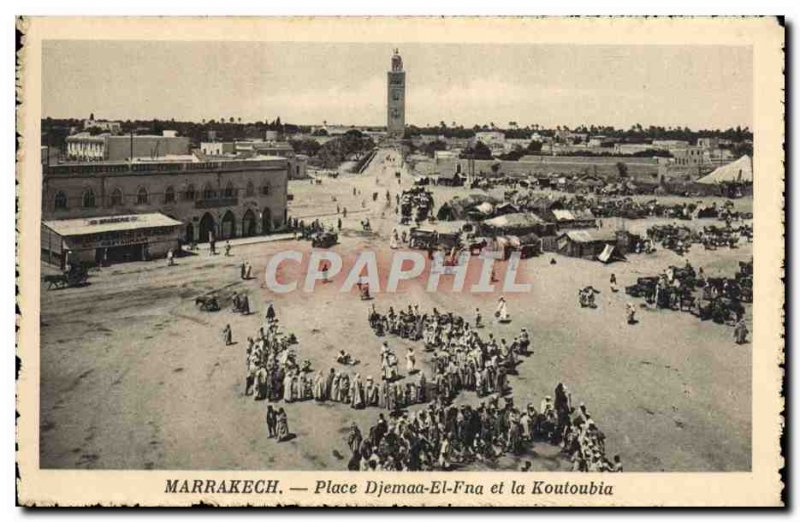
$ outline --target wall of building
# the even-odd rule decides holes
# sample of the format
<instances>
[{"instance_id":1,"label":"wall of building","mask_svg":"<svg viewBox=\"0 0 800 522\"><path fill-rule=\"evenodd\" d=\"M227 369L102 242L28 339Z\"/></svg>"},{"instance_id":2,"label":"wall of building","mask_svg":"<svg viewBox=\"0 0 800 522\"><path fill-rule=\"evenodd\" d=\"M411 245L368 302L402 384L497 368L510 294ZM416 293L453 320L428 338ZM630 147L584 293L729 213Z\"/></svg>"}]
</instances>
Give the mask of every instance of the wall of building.
<instances>
[{"instance_id":1,"label":"wall of building","mask_svg":"<svg viewBox=\"0 0 800 522\"><path fill-rule=\"evenodd\" d=\"M45 169L43 188L43 219L61 219L154 212L160 212L184 223L184 238L204 242L209 238L200 231L208 229L211 223L217 239L263 234L282 229L286 222L288 182L288 161L281 158L268 159L225 161L201 163L151 163L134 165L101 163L86 165L62 165ZM60 192L66 197L67 209L56 208L56 198ZM145 201L139 202L140 188L148 194ZM94 206L83 205L90 200L89 194L94 194ZM190 187L194 188L194 196L190 197ZM173 201L168 197L170 193L174 194ZM115 193L122 196L118 201Z\"/></svg>"},{"instance_id":2,"label":"wall of building","mask_svg":"<svg viewBox=\"0 0 800 522\"><path fill-rule=\"evenodd\" d=\"M649 179L655 182L658 171L658 160L654 158L639 158L560 156L536 156L534 161L519 161L475 160L474 165L475 173L491 173L492 165L497 164L501 165L499 171L507 175L521 176L550 174L569 175L577 175L588 174L616 178L618 174L617 162L625 163L630 177ZM421 175L430 175L446 172L455 172L460 164L462 173L467 173L469 168L469 160L457 158L443 158L437 161L431 160L417 162L414 166L415 172Z\"/></svg>"},{"instance_id":3,"label":"wall of building","mask_svg":"<svg viewBox=\"0 0 800 522\"><path fill-rule=\"evenodd\" d=\"M169 155L184 155L189 154L189 137L149 136L133 136L133 157L138 158L163 157ZM131 157L131 136L107 136L106 141L105 159L109 161L118 161L125 160Z\"/></svg>"}]
</instances>

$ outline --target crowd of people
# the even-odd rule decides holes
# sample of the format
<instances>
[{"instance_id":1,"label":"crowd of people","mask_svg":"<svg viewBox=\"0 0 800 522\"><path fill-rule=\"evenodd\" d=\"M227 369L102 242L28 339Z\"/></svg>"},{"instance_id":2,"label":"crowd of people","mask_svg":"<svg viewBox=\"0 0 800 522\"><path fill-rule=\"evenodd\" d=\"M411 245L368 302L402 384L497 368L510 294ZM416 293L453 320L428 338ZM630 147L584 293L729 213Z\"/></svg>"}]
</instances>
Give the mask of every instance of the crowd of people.
<instances>
[{"instance_id":1,"label":"crowd of people","mask_svg":"<svg viewBox=\"0 0 800 522\"><path fill-rule=\"evenodd\" d=\"M268 436L281 441L292 439L286 411L271 403L309 400L342 403L357 409L372 407L387 409L364 437L355 423L346 439L352 453L348 466L350 470L446 470L473 462L495 462L506 453L521 457L532 450L536 441L559 445L575 471L622 471L618 456L612 462L605 457L604 438L583 404L573 409L570 394L562 383L556 387L553 398L545 396L538 409L531 402L521 409L515 405L505 376L514 372L520 356L532 355L530 337L525 328L510 344L489 334L485 340L476 331L483 326L479 309L473 323L453 313L444 314L435 309L429 314L421 314L416 305L396 313L392 308L383 316L373 306L369 315L370 324L376 332L424 342L426 352L433 352L434 376L431 383L417 367L416 354L411 346L406 351L406 376L400 375L398 359L386 340L381 347L382 372L379 381L333 368L326 372L312 370L310 361L298 362L294 347L298 341L293 334L284 332L273 308L269 304L263 324L255 336L247 339L247 373L244 394L268 402L266 420ZM486 399L477 407L454 405L452 401L459 392L467 389ZM357 364L341 350L335 362L345 365ZM223 333L226 346L231 344L231 331L228 325ZM408 410L409 405L427 405L414 411Z\"/></svg>"},{"instance_id":2,"label":"crowd of people","mask_svg":"<svg viewBox=\"0 0 800 522\"><path fill-rule=\"evenodd\" d=\"M396 382L402 378L397 367L397 358L385 342L381 350L382 370L379 381L370 376L364 378L359 374L331 368L327 373L321 370L314 372L308 359L299 363L293 347L297 342L296 335L282 332L279 321L271 304L267 311L264 325L260 327L256 335L247 339L247 369L244 395L270 402L292 402L312 400L319 402L334 402L346 404L355 409L370 407L384 408L393 413L411 405L425 402L429 396L428 384L424 373L417 372L413 348L406 354L408 375L417 377L414 381ZM338 364L349 366L359 364L342 349L335 359ZM226 346L233 344L230 325L223 330L223 340Z\"/></svg>"},{"instance_id":3,"label":"crowd of people","mask_svg":"<svg viewBox=\"0 0 800 522\"><path fill-rule=\"evenodd\" d=\"M745 323L746 311L743 302L750 302L752 298L752 278L746 272L747 263L743 263L735 278L721 277L707 277L702 268L696 269L687 261L683 267L670 266L657 275L638 278L636 284L626 287L625 292L631 296L644 298L647 304L656 308L688 312L703 320L712 320L716 323L735 325L734 338L738 344L745 344L749 332Z\"/></svg>"},{"instance_id":4,"label":"crowd of people","mask_svg":"<svg viewBox=\"0 0 800 522\"><path fill-rule=\"evenodd\" d=\"M572 471L622 471L622 464L619 456L608 459L605 452L605 436L595 423L584 404L574 409L570 393L560 382L554 389L554 397L546 396L537 409L532 402L521 408L516 406L512 397L493 396L476 407L468 405L449 405L440 400L430 403L424 408L387 417L380 413L376 423L364 434L354 422L345 440L351 452L347 468L353 471L411 471L450 470L476 462L491 464L508 454L521 458L532 451L535 443L544 442L560 446L563 455L570 460ZM531 470L530 460L523 465L523 470Z\"/></svg>"},{"instance_id":5,"label":"crowd of people","mask_svg":"<svg viewBox=\"0 0 800 522\"><path fill-rule=\"evenodd\" d=\"M525 328L509 343L503 338L498 340L491 332L485 340L477 332L483 325L480 310L476 310L474 324L459 315L451 313L440 313L435 307L430 314L421 313L416 305L397 312L391 306L386 314L378 313L373 304L367 320L378 337L390 334L414 341L423 340L425 351L433 353L434 374L432 382L434 397L441 397L447 402L463 390L473 391L481 397L494 393L503 395L509 391L506 375L515 373L521 357L532 355L530 335Z\"/></svg>"},{"instance_id":6,"label":"crowd of people","mask_svg":"<svg viewBox=\"0 0 800 522\"><path fill-rule=\"evenodd\" d=\"M416 186L402 192L397 201L401 224L407 224L414 220L417 224L429 218L434 206L434 201L432 192L422 187Z\"/></svg>"}]
</instances>

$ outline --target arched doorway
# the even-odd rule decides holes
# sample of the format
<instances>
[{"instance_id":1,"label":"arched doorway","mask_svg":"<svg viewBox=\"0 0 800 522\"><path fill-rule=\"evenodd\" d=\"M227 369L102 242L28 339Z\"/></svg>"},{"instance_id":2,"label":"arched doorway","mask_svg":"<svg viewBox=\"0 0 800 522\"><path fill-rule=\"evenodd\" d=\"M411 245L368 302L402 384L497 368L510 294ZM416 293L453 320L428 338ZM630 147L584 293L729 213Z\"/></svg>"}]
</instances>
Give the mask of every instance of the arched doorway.
<instances>
[{"instance_id":1,"label":"arched doorway","mask_svg":"<svg viewBox=\"0 0 800 522\"><path fill-rule=\"evenodd\" d=\"M272 223L271 212L269 208L265 208L262 213L262 234L269 234L272 230Z\"/></svg>"},{"instance_id":2,"label":"arched doorway","mask_svg":"<svg viewBox=\"0 0 800 522\"><path fill-rule=\"evenodd\" d=\"M215 222L213 217L209 213L205 213L202 217L200 221L199 228L199 234L198 243L204 243L209 241L209 234L213 234L216 238Z\"/></svg>"},{"instance_id":3,"label":"arched doorway","mask_svg":"<svg viewBox=\"0 0 800 522\"><path fill-rule=\"evenodd\" d=\"M191 244L195 241L194 236L194 226L192 223L188 223L186 227L185 240L187 244Z\"/></svg>"},{"instance_id":4,"label":"arched doorway","mask_svg":"<svg viewBox=\"0 0 800 522\"><path fill-rule=\"evenodd\" d=\"M248 209L243 216L242 221L242 237L248 237L256 235L256 218L254 213L252 209Z\"/></svg>"},{"instance_id":5,"label":"arched doorway","mask_svg":"<svg viewBox=\"0 0 800 522\"><path fill-rule=\"evenodd\" d=\"M235 219L233 212L227 211L224 215L222 219L221 226L221 234L220 232L221 239L227 239L235 237L236 234Z\"/></svg>"}]
</instances>

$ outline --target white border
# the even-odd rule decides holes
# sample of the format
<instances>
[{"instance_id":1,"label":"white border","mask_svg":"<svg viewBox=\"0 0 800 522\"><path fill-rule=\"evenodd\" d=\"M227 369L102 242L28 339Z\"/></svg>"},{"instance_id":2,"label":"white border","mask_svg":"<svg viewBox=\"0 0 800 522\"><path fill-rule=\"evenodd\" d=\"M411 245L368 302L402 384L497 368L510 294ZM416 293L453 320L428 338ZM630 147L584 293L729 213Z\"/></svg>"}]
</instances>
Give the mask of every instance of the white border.
<instances>
[{"instance_id":1,"label":"white border","mask_svg":"<svg viewBox=\"0 0 800 522\"><path fill-rule=\"evenodd\" d=\"M267 7L267 2L260 6L236 0L218 1L194 0L184 4L174 3L166 5L164 1L113 2L99 3L82 0L67 2L33 0L17 5L3 4L7 32L2 40L2 54L4 81L0 84L5 96L2 148L7 164L4 189L0 191L0 210L6 214L0 229L0 241L14 242L14 175L14 106L12 102L14 79L14 51L13 16L21 12L32 15L70 15L91 14L96 15L149 14L158 15L197 14L220 15L229 14L274 15L297 14L504 14L685 14L785 14L792 23L800 19L800 2L762 0L758 2L735 0L715 4L701 4L696 1L674 0L665 4L617 1L561 1L538 5L502 0L440 4L418 0L407 0L394 4L379 4L373 1L353 1L346 4L311 0L295 0ZM17 519L23 512L15 507L14 462L14 431L9 425L2 435L4 473L1 480L3 514ZM10 275L14 267L14 254L7 248L0 253L0 273L7 274L0 282L7 297L14 291ZM7 394L2 404L2 418L11 423L13 418L14 368L10 364L7 368L8 378L3 381ZM6 320L0 322L0 334L13 343L14 325L10 303L6 303ZM142 512L126 516L147 516L151 519L163 519L178 513ZM407 517L446 516L445 512L405 513ZM680 512L667 516L685 519L709 515ZM791 56L791 70L797 70L797 50ZM290 513L270 512L269 517L287 518ZM332 512L326 516L349 517L354 513ZM796 202L800 198L800 190L796 186L791 195ZM558 519L575 519L581 514L574 512ZM297 518L310 517L319 512L305 512ZM591 516L617 516L611 513L602 514L592 512ZM793 298L798 286L796 281L791 290ZM792 362L792 374L797 374L797 365ZM187 512L183 516L197 516L199 512ZM797 445L792 444L793 455L797 455ZM794 172L793 165L787 165L787 172ZM797 233L792 230L792 237L797 240ZM792 418L797 418L794 406ZM795 479L792 483L796 491L797 483ZM390 512L384 512L379 516L388 516ZM797 503L795 491L791 495ZM71 516L84 516L76 512ZM538 512L536 516L549 516ZM464 512L453 515L465 516ZM471 516L482 516L476 512Z\"/></svg>"}]
</instances>

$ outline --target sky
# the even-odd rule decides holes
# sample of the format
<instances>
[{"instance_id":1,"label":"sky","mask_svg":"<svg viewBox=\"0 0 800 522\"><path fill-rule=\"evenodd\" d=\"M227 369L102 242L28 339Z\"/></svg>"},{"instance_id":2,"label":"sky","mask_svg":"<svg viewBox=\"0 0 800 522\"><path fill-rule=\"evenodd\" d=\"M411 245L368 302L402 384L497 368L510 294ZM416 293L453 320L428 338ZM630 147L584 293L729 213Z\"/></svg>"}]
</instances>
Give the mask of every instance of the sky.
<instances>
[{"instance_id":1,"label":"sky","mask_svg":"<svg viewBox=\"0 0 800 522\"><path fill-rule=\"evenodd\" d=\"M406 123L420 126L443 121L468 126L493 123L504 128L511 120L523 127L534 123L545 126L610 125L625 129L634 124L702 128L753 127L752 51L750 47L714 46L647 46L451 44L404 43L400 48L406 72ZM248 121L280 120L300 124L386 125L386 75L395 44L370 43L110 41L45 41L43 52L43 116L87 118L93 112L96 118L119 120L156 118L198 121L233 117Z\"/></svg>"}]
</instances>

